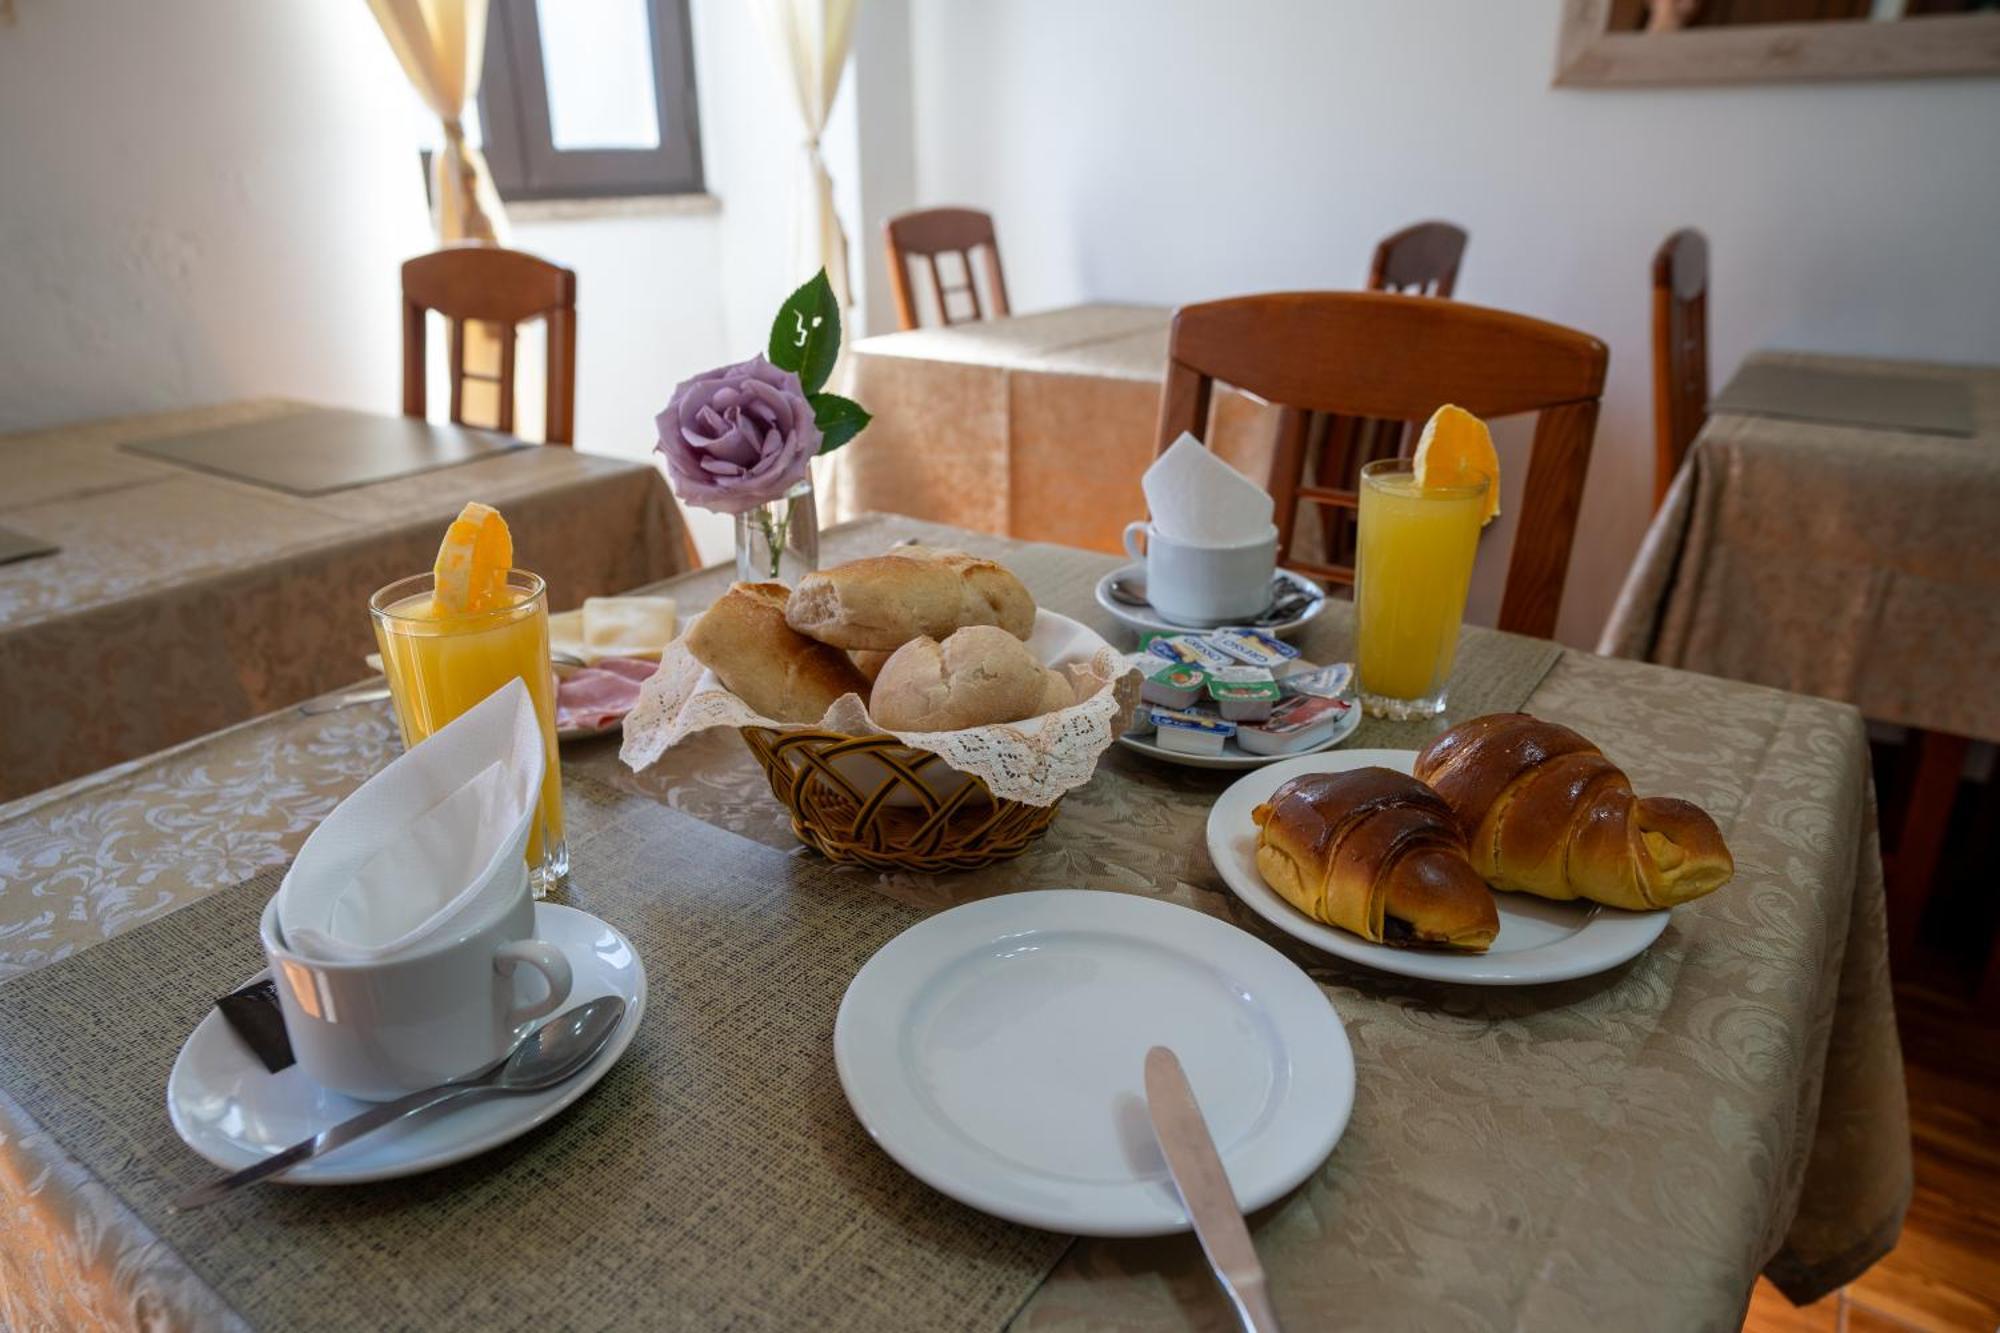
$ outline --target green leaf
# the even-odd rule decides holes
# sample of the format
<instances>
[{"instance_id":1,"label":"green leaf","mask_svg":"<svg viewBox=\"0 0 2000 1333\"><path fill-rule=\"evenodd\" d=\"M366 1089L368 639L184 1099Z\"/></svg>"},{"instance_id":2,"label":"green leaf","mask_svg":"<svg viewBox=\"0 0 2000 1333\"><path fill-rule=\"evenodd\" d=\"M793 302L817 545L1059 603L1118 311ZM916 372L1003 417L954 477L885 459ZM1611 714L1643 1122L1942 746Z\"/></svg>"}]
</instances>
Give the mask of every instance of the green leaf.
<instances>
[{"instance_id":1,"label":"green leaf","mask_svg":"<svg viewBox=\"0 0 2000 1333\"><path fill-rule=\"evenodd\" d=\"M834 367L840 347L841 325L838 305L824 268L798 289L782 304L771 330L767 359L773 364L797 374L807 395L816 394L825 384Z\"/></svg>"},{"instance_id":2,"label":"green leaf","mask_svg":"<svg viewBox=\"0 0 2000 1333\"><path fill-rule=\"evenodd\" d=\"M814 409L815 421L823 436L820 454L829 453L843 446L871 422L872 417L860 404L839 395L828 393L813 393L807 397Z\"/></svg>"}]
</instances>

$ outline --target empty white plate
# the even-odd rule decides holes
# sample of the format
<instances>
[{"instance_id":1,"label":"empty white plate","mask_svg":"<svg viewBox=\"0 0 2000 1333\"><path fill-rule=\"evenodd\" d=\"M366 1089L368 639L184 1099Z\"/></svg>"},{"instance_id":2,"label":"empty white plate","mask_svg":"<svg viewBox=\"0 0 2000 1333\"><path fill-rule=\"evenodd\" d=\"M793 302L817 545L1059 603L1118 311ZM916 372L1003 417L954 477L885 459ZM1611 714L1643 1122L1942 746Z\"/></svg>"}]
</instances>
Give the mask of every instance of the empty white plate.
<instances>
[{"instance_id":1,"label":"empty white plate","mask_svg":"<svg viewBox=\"0 0 2000 1333\"><path fill-rule=\"evenodd\" d=\"M1252 910L1291 936L1342 958L1384 971L1418 978L1484 985L1525 985L1565 980L1601 972L1639 954L1665 931L1670 912L1629 912L1585 902L1557 902L1519 893L1495 893L1500 929L1492 947L1482 955L1380 945L1305 916L1265 883L1253 860L1258 831L1250 812L1290 779L1306 774L1378 766L1410 774L1417 751L1366 749L1304 756L1257 770L1227 788L1211 809L1207 839L1210 856L1225 882Z\"/></svg>"},{"instance_id":2,"label":"empty white plate","mask_svg":"<svg viewBox=\"0 0 2000 1333\"><path fill-rule=\"evenodd\" d=\"M1154 1139L1144 1100L1143 1062L1152 1044L1170 1045L1185 1068L1242 1208L1262 1208L1301 1182L1328 1156L1346 1125L1355 1090L1352 1054L1338 1017L1319 987L1275 950L1243 931L1194 910L1111 891L1051 890L1005 895L943 911L886 944L857 974L839 1007L834 1040L838 1074L859 1121L893 1159L931 1186L989 1214L1057 1232L1128 1237L1186 1231L1190 1225Z\"/></svg>"},{"instance_id":3,"label":"empty white plate","mask_svg":"<svg viewBox=\"0 0 2000 1333\"><path fill-rule=\"evenodd\" d=\"M535 934L561 948L571 964L574 982L564 1010L600 996L618 994L628 1005L622 1022L593 1061L569 1081L542 1093L486 1098L394 1124L273 1178L273 1183L312 1185L355 1183L409 1175L454 1163L502 1144L560 1113L603 1077L630 1043L645 1009L646 983L643 965L624 934L587 912L542 902L535 906ZM372 1105L319 1087L296 1064L272 1075L213 1008L183 1046L170 1075L167 1093L169 1115L179 1136L197 1153L224 1170L238 1170L366 1110Z\"/></svg>"}]
</instances>

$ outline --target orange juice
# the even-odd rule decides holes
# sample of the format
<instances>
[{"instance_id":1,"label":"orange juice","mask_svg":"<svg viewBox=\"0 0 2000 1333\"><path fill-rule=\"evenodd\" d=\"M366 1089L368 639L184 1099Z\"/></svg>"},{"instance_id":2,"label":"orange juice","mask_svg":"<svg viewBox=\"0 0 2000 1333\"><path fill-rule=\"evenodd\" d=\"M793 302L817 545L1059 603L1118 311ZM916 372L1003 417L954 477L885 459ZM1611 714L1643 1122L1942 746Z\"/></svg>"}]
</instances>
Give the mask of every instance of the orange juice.
<instances>
[{"instance_id":1,"label":"orange juice","mask_svg":"<svg viewBox=\"0 0 2000 1333\"><path fill-rule=\"evenodd\" d=\"M514 569L505 576L513 601L496 609L455 615L442 611L433 598L433 575L421 575L387 586L370 599L377 639L406 747L417 744L515 678L523 679L529 690L540 722L547 759L537 817L528 842L527 858L537 897L561 881L568 869L555 724L555 684L551 665L545 594L540 577Z\"/></svg>"},{"instance_id":2,"label":"orange juice","mask_svg":"<svg viewBox=\"0 0 2000 1333\"><path fill-rule=\"evenodd\" d=\"M1442 711L1487 501L1487 483L1420 488L1408 462L1387 460L1365 466L1360 491L1356 569L1357 681L1365 708L1380 717L1428 717Z\"/></svg>"}]
</instances>

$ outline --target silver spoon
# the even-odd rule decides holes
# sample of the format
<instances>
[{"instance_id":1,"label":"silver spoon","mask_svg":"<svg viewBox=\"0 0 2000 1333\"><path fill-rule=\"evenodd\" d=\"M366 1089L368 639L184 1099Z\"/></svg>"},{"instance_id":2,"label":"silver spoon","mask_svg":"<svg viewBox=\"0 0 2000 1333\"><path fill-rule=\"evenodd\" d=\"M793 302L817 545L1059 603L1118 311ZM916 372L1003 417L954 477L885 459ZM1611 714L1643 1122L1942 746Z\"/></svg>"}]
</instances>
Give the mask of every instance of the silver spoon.
<instances>
[{"instance_id":1,"label":"silver spoon","mask_svg":"<svg viewBox=\"0 0 2000 1333\"><path fill-rule=\"evenodd\" d=\"M443 1103L494 1094L522 1094L544 1091L576 1075L597 1055L621 1023L627 1005L621 997L604 996L564 1012L523 1037L506 1058L472 1079L439 1085L375 1107L232 1174L186 1189L170 1203L173 1211L185 1211L211 1202L239 1187L270 1177L305 1161L334 1150L370 1132Z\"/></svg>"}]
</instances>

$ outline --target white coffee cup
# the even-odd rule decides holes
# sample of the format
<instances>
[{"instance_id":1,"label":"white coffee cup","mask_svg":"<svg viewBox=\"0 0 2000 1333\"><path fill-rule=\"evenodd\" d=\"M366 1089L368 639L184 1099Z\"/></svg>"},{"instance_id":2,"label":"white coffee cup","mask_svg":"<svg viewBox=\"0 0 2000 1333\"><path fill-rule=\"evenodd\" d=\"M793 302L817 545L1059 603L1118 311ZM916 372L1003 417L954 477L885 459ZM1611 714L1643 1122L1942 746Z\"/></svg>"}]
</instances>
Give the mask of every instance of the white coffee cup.
<instances>
[{"instance_id":1,"label":"white coffee cup","mask_svg":"<svg viewBox=\"0 0 2000 1333\"><path fill-rule=\"evenodd\" d=\"M1149 522L1136 521L1127 525L1123 541L1130 556L1145 563L1147 598L1156 612L1172 623L1196 627L1210 627L1253 619L1268 609L1276 563L1277 532L1274 525L1251 541L1225 546L1204 546L1185 543L1160 535Z\"/></svg>"},{"instance_id":2,"label":"white coffee cup","mask_svg":"<svg viewBox=\"0 0 2000 1333\"><path fill-rule=\"evenodd\" d=\"M469 1075L501 1059L510 1049L518 1025L553 1011L568 997L572 982L570 963L556 946L533 937L534 915L524 860L517 891L504 894L460 925L404 957L368 962L332 962L300 957L283 945L275 895L261 917L260 930L293 1053L305 1074L320 1085L361 1099L383 1101ZM517 1002L515 972L523 965L541 974L540 999Z\"/></svg>"}]
</instances>

